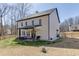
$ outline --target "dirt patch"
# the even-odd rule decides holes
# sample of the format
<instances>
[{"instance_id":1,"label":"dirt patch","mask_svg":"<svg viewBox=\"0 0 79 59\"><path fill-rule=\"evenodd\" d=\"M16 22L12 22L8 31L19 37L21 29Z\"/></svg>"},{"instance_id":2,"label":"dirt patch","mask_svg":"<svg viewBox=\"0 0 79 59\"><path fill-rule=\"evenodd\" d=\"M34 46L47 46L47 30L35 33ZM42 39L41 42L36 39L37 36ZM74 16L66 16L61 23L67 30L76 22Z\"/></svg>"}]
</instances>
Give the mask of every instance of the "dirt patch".
<instances>
[{"instance_id":1,"label":"dirt patch","mask_svg":"<svg viewBox=\"0 0 79 59\"><path fill-rule=\"evenodd\" d=\"M3 56L60 56L67 55L71 55L76 56L74 55L79 55L79 50L77 49L73 49L61 48L49 47L45 47L47 51L47 53L42 53L41 51L42 47L34 47L28 46L26 47L16 47L10 48L12 47L4 48L5 49L0 48L0 55Z\"/></svg>"},{"instance_id":2,"label":"dirt patch","mask_svg":"<svg viewBox=\"0 0 79 59\"><path fill-rule=\"evenodd\" d=\"M79 49L79 39L62 39L62 42L60 42L55 44L51 44L48 46L54 47L61 48L74 49Z\"/></svg>"}]
</instances>

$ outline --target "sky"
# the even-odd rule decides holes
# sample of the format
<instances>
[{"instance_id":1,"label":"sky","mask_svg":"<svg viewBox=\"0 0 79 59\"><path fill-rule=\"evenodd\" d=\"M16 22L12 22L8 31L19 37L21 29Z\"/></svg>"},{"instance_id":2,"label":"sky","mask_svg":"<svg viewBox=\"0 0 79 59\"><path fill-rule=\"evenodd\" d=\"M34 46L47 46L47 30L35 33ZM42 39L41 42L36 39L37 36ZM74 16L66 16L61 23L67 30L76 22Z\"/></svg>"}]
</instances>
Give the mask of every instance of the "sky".
<instances>
[{"instance_id":1,"label":"sky","mask_svg":"<svg viewBox=\"0 0 79 59\"><path fill-rule=\"evenodd\" d=\"M57 8L58 10L59 17L61 22L62 22L66 19L77 16L79 16L79 4L75 3L68 3L70 4L66 3L36 3L32 4L32 7L31 12L40 11L38 12L42 11L49 10L47 9Z\"/></svg>"}]
</instances>

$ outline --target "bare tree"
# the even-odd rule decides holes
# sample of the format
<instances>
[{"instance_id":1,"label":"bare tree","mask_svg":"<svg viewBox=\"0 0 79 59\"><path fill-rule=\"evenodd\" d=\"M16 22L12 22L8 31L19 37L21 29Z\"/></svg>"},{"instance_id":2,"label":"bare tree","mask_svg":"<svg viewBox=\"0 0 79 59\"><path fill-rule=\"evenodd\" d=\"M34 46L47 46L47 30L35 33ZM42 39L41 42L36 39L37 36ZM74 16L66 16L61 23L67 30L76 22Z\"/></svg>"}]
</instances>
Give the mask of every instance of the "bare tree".
<instances>
[{"instance_id":1,"label":"bare tree","mask_svg":"<svg viewBox=\"0 0 79 59\"><path fill-rule=\"evenodd\" d=\"M60 24L60 31L63 32L69 31L69 25L71 25L73 23L69 21L71 20L66 20Z\"/></svg>"},{"instance_id":2,"label":"bare tree","mask_svg":"<svg viewBox=\"0 0 79 59\"><path fill-rule=\"evenodd\" d=\"M73 25L73 21L74 19L73 18L69 18L68 20L69 26Z\"/></svg>"},{"instance_id":3,"label":"bare tree","mask_svg":"<svg viewBox=\"0 0 79 59\"><path fill-rule=\"evenodd\" d=\"M60 29L62 31L70 31L70 27L74 24L74 18L72 17L67 19L62 23L61 22Z\"/></svg>"},{"instance_id":4,"label":"bare tree","mask_svg":"<svg viewBox=\"0 0 79 59\"><path fill-rule=\"evenodd\" d=\"M26 3L20 3L18 4L14 4L10 6L10 10L9 17L11 21L11 32L12 34L16 34L17 29L16 28L16 20L21 19L26 16L27 16L29 10L31 5Z\"/></svg>"},{"instance_id":5,"label":"bare tree","mask_svg":"<svg viewBox=\"0 0 79 59\"><path fill-rule=\"evenodd\" d=\"M8 4L0 4L0 16L1 28L1 35L3 35L3 22L2 18L6 15L7 15L7 14L9 10Z\"/></svg>"},{"instance_id":6,"label":"bare tree","mask_svg":"<svg viewBox=\"0 0 79 59\"><path fill-rule=\"evenodd\" d=\"M79 25L79 16L77 16L74 18L75 22L74 20L75 24L75 25Z\"/></svg>"},{"instance_id":7,"label":"bare tree","mask_svg":"<svg viewBox=\"0 0 79 59\"><path fill-rule=\"evenodd\" d=\"M9 5L10 9L10 11L8 15L9 20L10 22L10 26L11 34L15 34L13 33L17 30L15 30L16 26L16 21L19 17L18 18L18 13L16 12L18 12L16 8L16 4L11 4L13 5Z\"/></svg>"},{"instance_id":8,"label":"bare tree","mask_svg":"<svg viewBox=\"0 0 79 59\"><path fill-rule=\"evenodd\" d=\"M16 5L17 11L18 11L19 19L23 19L22 18L28 15L28 12L31 8L31 4L25 3L20 3Z\"/></svg>"}]
</instances>

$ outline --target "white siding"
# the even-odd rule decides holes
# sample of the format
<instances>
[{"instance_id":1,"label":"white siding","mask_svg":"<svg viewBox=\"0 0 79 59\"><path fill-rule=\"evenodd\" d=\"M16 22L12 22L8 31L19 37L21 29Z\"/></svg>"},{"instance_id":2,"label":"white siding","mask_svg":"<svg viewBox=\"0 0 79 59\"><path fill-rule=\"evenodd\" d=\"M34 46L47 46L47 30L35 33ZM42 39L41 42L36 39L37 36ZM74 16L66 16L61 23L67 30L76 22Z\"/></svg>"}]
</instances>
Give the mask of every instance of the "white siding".
<instances>
[{"instance_id":1,"label":"white siding","mask_svg":"<svg viewBox=\"0 0 79 59\"><path fill-rule=\"evenodd\" d=\"M42 24L43 25L35 28L36 30L36 34L37 36L41 36L41 39L44 40L48 40L48 16L44 16L36 18L35 18L23 21L20 21L19 23L19 28L21 24L20 23L23 22L25 26L25 22L27 22L27 25L32 25L32 20L34 20L34 22L37 26L39 23L40 18L42 23ZM24 30L22 29L21 28L21 33L23 32L22 31L26 31L25 30L27 31L27 29ZM23 36L25 35L22 35L22 34L20 35Z\"/></svg>"},{"instance_id":2,"label":"white siding","mask_svg":"<svg viewBox=\"0 0 79 59\"><path fill-rule=\"evenodd\" d=\"M58 39L56 38L57 30L56 32L57 28L59 31L59 23L56 11L55 9L49 16L50 18L49 17L50 21L49 19L50 25L50 38L53 38L53 40Z\"/></svg>"},{"instance_id":3,"label":"white siding","mask_svg":"<svg viewBox=\"0 0 79 59\"><path fill-rule=\"evenodd\" d=\"M40 35L42 40L48 40L48 16L41 16L43 17L39 17L38 20L41 19L42 25L43 26L37 27L36 26L37 31L37 35Z\"/></svg>"}]
</instances>

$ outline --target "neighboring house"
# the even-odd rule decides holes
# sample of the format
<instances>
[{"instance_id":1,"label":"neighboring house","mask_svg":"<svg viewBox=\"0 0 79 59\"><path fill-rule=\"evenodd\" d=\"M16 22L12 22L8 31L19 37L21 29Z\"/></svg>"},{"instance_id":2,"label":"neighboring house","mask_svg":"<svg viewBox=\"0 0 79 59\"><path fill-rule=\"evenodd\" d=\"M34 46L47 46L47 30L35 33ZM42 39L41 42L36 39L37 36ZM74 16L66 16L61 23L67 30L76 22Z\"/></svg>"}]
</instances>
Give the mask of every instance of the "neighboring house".
<instances>
[{"instance_id":1,"label":"neighboring house","mask_svg":"<svg viewBox=\"0 0 79 59\"><path fill-rule=\"evenodd\" d=\"M18 35L20 37L33 37L33 32L35 32L34 35L35 33L35 37L40 36L40 40L56 40L57 39L57 35L59 32L59 24L60 22L58 14L57 8L52 8L54 9L46 10L48 11L39 12L35 14L33 14L23 19L17 21Z\"/></svg>"},{"instance_id":2,"label":"neighboring house","mask_svg":"<svg viewBox=\"0 0 79 59\"><path fill-rule=\"evenodd\" d=\"M11 30L9 29L5 29L7 30L3 33L6 35L11 35Z\"/></svg>"},{"instance_id":3,"label":"neighboring house","mask_svg":"<svg viewBox=\"0 0 79 59\"><path fill-rule=\"evenodd\" d=\"M69 26L69 30L72 31L79 31L79 24L75 25L73 25Z\"/></svg>"}]
</instances>

